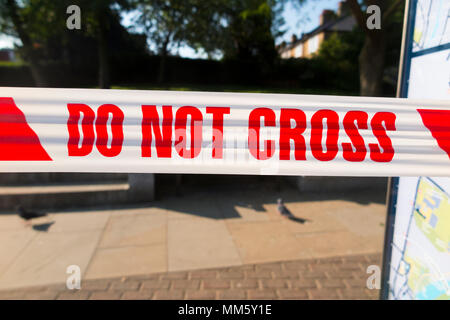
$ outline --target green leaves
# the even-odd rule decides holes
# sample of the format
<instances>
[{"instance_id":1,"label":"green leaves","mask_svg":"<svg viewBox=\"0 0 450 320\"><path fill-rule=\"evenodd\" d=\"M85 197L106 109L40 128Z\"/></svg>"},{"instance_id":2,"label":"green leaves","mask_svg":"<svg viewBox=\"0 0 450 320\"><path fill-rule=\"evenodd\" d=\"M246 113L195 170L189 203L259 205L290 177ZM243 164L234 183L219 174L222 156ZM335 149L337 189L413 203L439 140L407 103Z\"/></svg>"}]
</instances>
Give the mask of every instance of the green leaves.
<instances>
[{"instance_id":1,"label":"green leaves","mask_svg":"<svg viewBox=\"0 0 450 320\"><path fill-rule=\"evenodd\" d=\"M274 47L274 37L280 34L279 27L282 23L280 5L285 1L264 0L134 0L133 3L140 13L137 23L145 28L149 40L153 42L160 53L168 50L181 44L185 44L195 49L200 50L212 55L218 53L228 59L253 59L258 58L272 60L276 55Z\"/></svg>"}]
</instances>

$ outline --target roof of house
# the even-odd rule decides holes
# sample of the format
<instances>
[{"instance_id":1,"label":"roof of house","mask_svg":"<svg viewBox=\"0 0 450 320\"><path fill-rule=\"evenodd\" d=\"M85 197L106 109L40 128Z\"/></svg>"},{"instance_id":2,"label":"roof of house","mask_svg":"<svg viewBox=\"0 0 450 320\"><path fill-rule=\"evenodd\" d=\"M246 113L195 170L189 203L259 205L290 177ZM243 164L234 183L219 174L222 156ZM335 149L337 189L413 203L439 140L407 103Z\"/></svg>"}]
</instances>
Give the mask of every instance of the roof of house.
<instances>
[{"instance_id":1,"label":"roof of house","mask_svg":"<svg viewBox=\"0 0 450 320\"><path fill-rule=\"evenodd\" d=\"M351 31L355 24L355 18L351 15L346 15L325 23L321 25L314 29L310 32L303 34L301 38L294 42L287 44L284 48L280 48L281 52L289 50L295 47L299 44L303 43L310 38L314 36L323 32L330 31Z\"/></svg>"}]
</instances>

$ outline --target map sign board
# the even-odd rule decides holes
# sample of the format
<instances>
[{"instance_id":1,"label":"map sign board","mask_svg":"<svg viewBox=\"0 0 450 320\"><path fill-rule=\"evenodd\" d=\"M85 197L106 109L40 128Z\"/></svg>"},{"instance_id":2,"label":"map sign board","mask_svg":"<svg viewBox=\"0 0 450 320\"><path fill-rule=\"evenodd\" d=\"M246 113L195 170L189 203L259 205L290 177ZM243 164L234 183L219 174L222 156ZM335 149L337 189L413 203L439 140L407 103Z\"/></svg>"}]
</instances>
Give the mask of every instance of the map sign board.
<instances>
[{"instance_id":1,"label":"map sign board","mask_svg":"<svg viewBox=\"0 0 450 320\"><path fill-rule=\"evenodd\" d=\"M396 195L396 209L391 251L388 290L387 298L392 299L422 299L426 300L443 299L450 299L450 194L446 191L450 190L450 179L446 178L412 177L401 177L398 183Z\"/></svg>"},{"instance_id":2,"label":"map sign board","mask_svg":"<svg viewBox=\"0 0 450 320\"><path fill-rule=\"evenodd\" d=\"M398 300L407 299L432 300L439 299L450 300L450 177L401 177L391 179L384 256L382 298ZM399 97L450 100L450 0L409 0L406 7L404 37L403 41L399 93Z\"/></svg>"}]
</instances>

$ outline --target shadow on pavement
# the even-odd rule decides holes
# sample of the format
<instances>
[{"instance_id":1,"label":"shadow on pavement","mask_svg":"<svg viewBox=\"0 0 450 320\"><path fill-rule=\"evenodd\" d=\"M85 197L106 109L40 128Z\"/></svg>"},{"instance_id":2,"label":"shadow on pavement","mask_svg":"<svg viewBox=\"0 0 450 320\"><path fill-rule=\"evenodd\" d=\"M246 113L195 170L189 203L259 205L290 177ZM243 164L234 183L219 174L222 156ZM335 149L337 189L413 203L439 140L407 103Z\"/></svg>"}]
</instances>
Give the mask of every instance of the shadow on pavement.
<instances>
[{"instance_id":1,"label":"shadow on pavement","mask_svg":"<svg viewBox=\"0 0 450 320\"><path fill-rule=\"evenodd\" d=\"M157 174L155 182L156 188L156 200L146 203L75 208L53 210L49 209L47 212L62 214L66 212L85 212L114 209L157 208L162 208L209 218L222 219L240 218L241 216L235 206L251 209L257 212L266 212L265 205L273 205L277 203L277 199L281 198L288 207L290 202L308 202L340 200L354 202L365 205L372 203L385 204L386 188L371 188L371 187L342 191L301 192L295 182L295 177L235 175L201 175L187 174L183 175L167 174ZM47 227L43 225L36 227L37 231L44 231L49 228L51 224ZM304 219L297 217L299 223L305 223Z\"/></svg>"}]
</instances>

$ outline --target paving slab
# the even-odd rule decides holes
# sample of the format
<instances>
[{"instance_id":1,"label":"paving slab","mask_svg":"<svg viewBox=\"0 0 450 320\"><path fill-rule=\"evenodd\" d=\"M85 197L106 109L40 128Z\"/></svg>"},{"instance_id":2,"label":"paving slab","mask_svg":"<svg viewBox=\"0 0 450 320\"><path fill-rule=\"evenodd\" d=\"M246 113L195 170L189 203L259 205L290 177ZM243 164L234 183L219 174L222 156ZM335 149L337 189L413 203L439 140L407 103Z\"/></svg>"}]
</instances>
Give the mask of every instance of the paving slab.
<instances>
[{"instance_id":1,"label":"paving slab","mask_svg":"<svg viewBox=\"0 0 450 320\"><path fill-rule=\"evenodd\" d=\"M232 221L233 219L238 222L247 221L267 221L271 219L267 211L256 210L252 205L239 204L239 201L237 204L233 204L232 199L227 199L218 202L217 204L224 217L228 220Z\"/></svg>"},{"instance_id":2,"label":"paving slab","mask_svg":"<svg viewBox=\"0 0 450 320\"><path fill-rule=\"evenodd\" d=\"M48 228L48 232L52 233L59 232L71 232L98 231L102 231L105 227L109 219L111 212L106 210L102 210L98 211L78 211L66 212L54 213L50 214L46 218L48 222L53 222L53 224Z\"/></svg>"},{"instance_id":3,"label":"paving slab","mask_svg":"<svg viewBox=\"0 0 450 320\"><path fill-rule=\"evenodd\" d=\"M348 231L360 236L377 236L384 233L385 227L385 222L386 210L384 205L378 204L361 205L350 203L345 206L341 205L336 207L337 209L331 212L326 212L328 216L332 217L347 228Z\"/></svg>"},{"instance_id":4,"label":"paving slab","mask_svg":"<svg viewBox=\"0 0 450 320\"><path fill-rule=\"evenodd\" d=\"M2 232L8 230L20 230L20 231L24 230L25 224L25 223L17 214L13 213L9 214L1 214L0 217L0 232Z\"/></svg>"},{"instance_id":5,"label":"paving slab","mask_svg":"<svg viewBox=\"0 0 450 320\"><path fill-rule=\"evenodd\" d=\"M206 193L196 193L188 196L178 197L169 197L163 201L163 205L167 210L168 220L193 219L214 219L218 220L223 218L222 212L217 207L215 203L216 199L220 195L213 195Z\"/></svg>"},{"instance_id":6,"label":"paving slab","mask_svg":"<svg viewBox=\"0 0 450 320\"><path fill-rule=\"evenodd\" d=\"M110 219L103 233L102 238L99 244L99 248L106 248L138 246L157 244L163 244L167 242L167 215L163 212L157 212L148 209L146 213L136 213L128 212L124 214L117 215L113 215Z\"/></svg>"},{"instance_id":7,"label":"paving slab","mask_svg":"<svg viewBox=\"0 0 450 320\"><path fill-rule=\"evenodd\" d=\"M310 233L300 234L296 234L297 241L305 247L310 254L311 257L321 258L336 255L351 255L365 253L371 253L379 251L382 246L382 243L378 237L361 237L345 231L338 231L336 232Z\"/></svg>"},{"instance_id":8,"label":"paving slab","mask_svg":"<svg viewBox=\"0 0 450 320\"><path fill-rule=\"evenodd\" d=\"M227 226L239 251L243 264L297 259L304 258L310 258L311 256L306 246L303 246L301 242L297 240L282 221L268 221L258 222L260 221L238 223L227 221Z\"/></svg>"},{"instance_id":9,"label":"paving slab","mask_svg":"<svg viewBox=\"0 0 450 320\"><path fill-rule=\"evenodd\" d=\"M27 229L23 229L23 225L21 230L4 230L0 231L0 251L1 255L0 264L0 280L1 276L5 271L14 261L21 253L32 241L37 235L37 234Z\"/></svg>"},{"instance_id":10,"label":"paving slab","mask_svg":"<svg viewBox=\"0 0 450 320\"><path fill-rule=\"evenodd\" d=\"M183 220L169 220L168 225L168 271L197 269L213 267L239 265L242 264L238 251L228 230L224 222L215 220L181 219Z\"/></svg>"},{"instance_id":11,"label":"paving slab","mask_svg":"<svg viewBox=\"0 0 450 320\"><path fill-rule=\"evenodd\" d=\"M101 231L80 231L78 232L45 233L43 232L39 233L9 266L2 274L0 278L0 288L8 288L39 285L55 283L65 283L68 275L66 273L67 267L71 265L78 265L83 273L99 240Z\"/></svg>"},{"instance_id":12,"label":"paving slab","mask_svg":"<svg viewBox=\"0 0 450 320\"><path fill-rule=\"evenodd\" d=\"M163 272L167 271L167 248L166 243L161 243L143 246L135 246L97 249L87 269L85 279L98 279L108 277L114 277Z\"/></svg>"}]
</instances>

